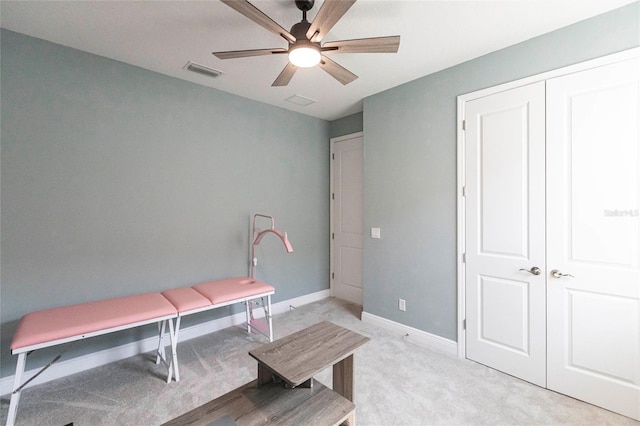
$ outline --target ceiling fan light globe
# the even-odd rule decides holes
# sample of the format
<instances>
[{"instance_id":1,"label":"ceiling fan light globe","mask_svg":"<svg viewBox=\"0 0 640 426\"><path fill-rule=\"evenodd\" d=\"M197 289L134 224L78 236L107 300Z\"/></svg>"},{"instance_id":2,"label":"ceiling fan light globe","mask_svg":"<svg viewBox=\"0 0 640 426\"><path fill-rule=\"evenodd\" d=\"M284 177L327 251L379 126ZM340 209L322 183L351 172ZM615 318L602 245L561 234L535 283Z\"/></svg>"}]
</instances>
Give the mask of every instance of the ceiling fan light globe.
<instances>
[{"instance_id":1,"label":"ceiling fan light globe","mask_svg":"<svg viewBox=\"0 0 640 426\"><path fill-rule=\"evenodd\" d=\"M300 47L292 48L289 53L289 61L294 65L298 67L307 68L312 67L316 65L320 62L321 56L320 51L314 46L302 46Z\"/></svg>"}]
</instances>

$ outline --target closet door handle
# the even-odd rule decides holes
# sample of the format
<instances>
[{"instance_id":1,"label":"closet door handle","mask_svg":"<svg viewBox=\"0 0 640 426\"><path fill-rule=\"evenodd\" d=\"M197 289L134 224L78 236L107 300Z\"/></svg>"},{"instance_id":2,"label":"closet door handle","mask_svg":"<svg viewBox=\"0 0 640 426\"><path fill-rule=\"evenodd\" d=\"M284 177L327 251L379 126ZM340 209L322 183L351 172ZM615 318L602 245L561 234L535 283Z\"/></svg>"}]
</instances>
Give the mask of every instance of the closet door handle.
<instances>
[{"instance_id":1,"label":"closet door handle","mask_svg":"<svg viewBox=\"0 0 640 426\"><path fill-rule=\"evenodd\" d=\"M536 276L541 274L541 272L540 268L534 266L530 269L526 269L522 268L518 270L521 271L523 271L528 272Z\"/></svg>"},{"instance_id":2,"label":"closet door handle","mask_svg":"<svg viewBox=\"0 0 640 426\"><path fill-rule=\"evenodd\" d=\"M551 271L550 272L551 276L555 278L558 278L569 277L573 278L574 276L570 274L562 273L559 270L555 269Z\"/></svg>"}]
</instances>

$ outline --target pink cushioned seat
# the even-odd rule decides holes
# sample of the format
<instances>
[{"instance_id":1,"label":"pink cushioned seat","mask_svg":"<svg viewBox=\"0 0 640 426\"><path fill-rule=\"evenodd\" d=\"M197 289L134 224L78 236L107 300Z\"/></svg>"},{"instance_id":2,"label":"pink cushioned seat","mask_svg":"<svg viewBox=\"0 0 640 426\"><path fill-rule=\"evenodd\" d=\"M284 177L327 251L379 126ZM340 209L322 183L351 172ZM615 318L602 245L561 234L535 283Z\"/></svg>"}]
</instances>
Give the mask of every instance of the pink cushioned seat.
<instances>
[{"instance_id":1,"label":"pink cushioned seat","mask_svg":"<svg viewBox=\"0 0 640 426\"><path fill-rule=\"evenodd\" d=\"M148 293L115 298L38 311L24 315L21 319L12 340L11 349L15 350L20 348L122 326L177 314L176 308L160 293Z\"/></svg>"},{"instance_id":2,"label":"pink cushioned seat","mask_svg":"<svg viewBox=\"0 0 640 426\"><path fill-rule=\"evenodd\" d=\"M205 297L200 293L190 287L182 287L168 290L162 292L162 295L174 305L179 313L184 313L193 310L210 306L211 304L210 300Z\"/></svg>"},{"instance_id":3,"label":"pink cushioned seat","mask_svg":"<svg viewBox=\"0 0 640 426\"><path fill-rule=\"evenodd\" d=\"M263 282L247 277L236 277L198 284L191 287L210 300L213 305L218 304L233 300L240 299L260 294L274 292L275 288Z\"/></svg>"}]
</instances>

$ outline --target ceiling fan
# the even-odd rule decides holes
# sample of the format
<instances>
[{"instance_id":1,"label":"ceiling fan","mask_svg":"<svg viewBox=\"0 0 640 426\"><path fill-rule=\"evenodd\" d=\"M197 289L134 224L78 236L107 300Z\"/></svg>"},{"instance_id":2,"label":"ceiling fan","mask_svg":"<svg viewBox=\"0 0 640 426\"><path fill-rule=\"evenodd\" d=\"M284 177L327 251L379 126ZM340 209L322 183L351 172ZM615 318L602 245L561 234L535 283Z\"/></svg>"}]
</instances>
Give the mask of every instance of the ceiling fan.
<instances>
[{"instance_id":1,"label":"ceiling fan","mask_svg":"<svg viewBox=\"0 0 640 426\"><path fill-rule=\"evenodd\" d=\"M321 44L323 38L357 0L325 0L312 22L308 23L306 13L314 6L314 0L295 0L296 7L302 11L303 16L301 21L293 25L290 31L286 30L253 5L248 0L221 0L222 2L263 27L286 40L290 44L287 49L282 48L213 52L218 59L228 59L277 54L288 54L289 62L271 86L286 86L294 75L298 67L312 67L317 65L345 86L359 77L329 58L324 54L349 53L396 53L399 47L400 36L379 37L328 42Z\"/></svg>"}]
</instances>

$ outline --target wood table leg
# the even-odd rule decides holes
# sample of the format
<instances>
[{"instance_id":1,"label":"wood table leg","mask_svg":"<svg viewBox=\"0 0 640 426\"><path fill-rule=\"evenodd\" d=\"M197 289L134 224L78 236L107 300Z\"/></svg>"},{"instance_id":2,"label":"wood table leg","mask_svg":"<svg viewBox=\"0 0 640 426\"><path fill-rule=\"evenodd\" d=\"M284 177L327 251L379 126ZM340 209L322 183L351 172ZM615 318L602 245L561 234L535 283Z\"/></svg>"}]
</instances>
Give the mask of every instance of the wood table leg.
<instances>
[{"instance_id":1,"label":"wood table leg","mask_svg":"<svg viewBox=\"0 0 640 426\"><path fill-rule=\"evenodd\" d=\"M343 423L341 426L354 426L356 425L355 416L356 416L355 411L355 409Z\"/></svg>"},{"instance_id":2,"label":"wood table leg","mask_svg":"<svg viewBox=\"0 0 640 426\"><path fill-rule=\"evenodd\" d=\"M352 354L346 358L333 366L333 390L352 402L354 401L354 375L353 371L354 363L354 358Z\"/></svg>"},{"instance_id":3,"label":"wood table leg","mask_svg":"<svg viewBox=\"0 0 640 426\"><path fill-rule=\"evenodd\" d=\"M259 386L272 381L273 379L273 374L271 370L263 364L259 362L258 365L258 375L257 382L258 386Z\"/></svg>"}]
</instances>

